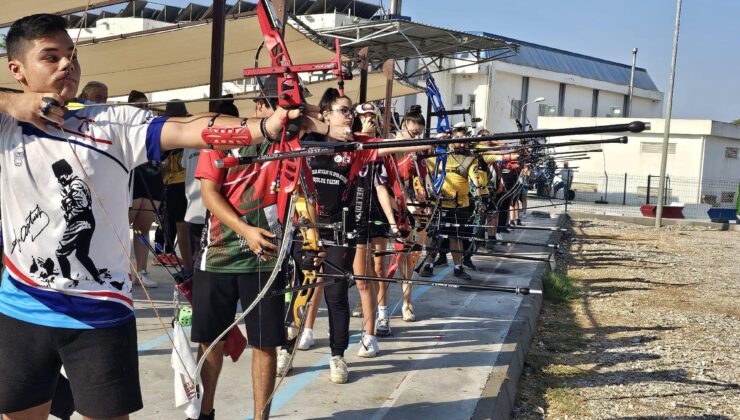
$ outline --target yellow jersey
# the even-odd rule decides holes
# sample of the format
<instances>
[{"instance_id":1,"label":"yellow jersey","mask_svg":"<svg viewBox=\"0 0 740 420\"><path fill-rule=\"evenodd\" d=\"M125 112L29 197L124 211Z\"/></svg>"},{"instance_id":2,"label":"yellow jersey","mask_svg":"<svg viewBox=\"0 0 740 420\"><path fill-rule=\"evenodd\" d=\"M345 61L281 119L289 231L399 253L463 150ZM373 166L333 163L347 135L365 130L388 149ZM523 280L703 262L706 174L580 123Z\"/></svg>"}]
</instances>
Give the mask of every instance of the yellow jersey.
<instances>
[{"instance_id":1,"label":"yellow jersey","mask_svg":"<svg viewBox=\"0 0 740 420\"><path fill-rule=\"evenodd\" d=\"M445 168L446 174L440 193L441 197L440 205L445 208L466 207L470 205L469 197L470 185L470 178L476 176L476 158L459 154L448 154ZM436 162L436 157L427 158L427 164L429 168L430 174L434 173Z\"/></svg>"}]
</instances>

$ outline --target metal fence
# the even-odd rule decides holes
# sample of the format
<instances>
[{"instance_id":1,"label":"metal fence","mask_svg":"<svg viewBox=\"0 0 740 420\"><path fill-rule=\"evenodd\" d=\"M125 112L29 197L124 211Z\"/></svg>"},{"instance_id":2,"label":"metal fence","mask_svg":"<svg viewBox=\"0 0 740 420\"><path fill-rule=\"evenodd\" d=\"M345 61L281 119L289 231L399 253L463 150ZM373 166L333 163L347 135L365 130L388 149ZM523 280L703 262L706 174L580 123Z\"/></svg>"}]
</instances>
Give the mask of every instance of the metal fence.
<instances>
[{"instance_id":1,"label":"metal fence","mask_svg":"<svg viewBox=\"0 0 740 420\"><path fill-rule=\"evenodd\" d=\"M630 216L641 216L640 206L647 204L658 205L659 175L642 176L632 175L626 173L618 174L575 172L571 186L574 196L568 205L569 209L579 211ZM686 177L667 176L663 201L664 205L682 205L684 218L709 220L707 211L714 207L740 209L739 197L740 191L740 179L702 179ZM542 200L543 204L548 201L544 196L548 192L540 187L539 191L530 191L535 204ZM557 192L556 199L564 199L565 188ZM538 192L542 197L535 197Z\"/></svg>"}]
</instances>

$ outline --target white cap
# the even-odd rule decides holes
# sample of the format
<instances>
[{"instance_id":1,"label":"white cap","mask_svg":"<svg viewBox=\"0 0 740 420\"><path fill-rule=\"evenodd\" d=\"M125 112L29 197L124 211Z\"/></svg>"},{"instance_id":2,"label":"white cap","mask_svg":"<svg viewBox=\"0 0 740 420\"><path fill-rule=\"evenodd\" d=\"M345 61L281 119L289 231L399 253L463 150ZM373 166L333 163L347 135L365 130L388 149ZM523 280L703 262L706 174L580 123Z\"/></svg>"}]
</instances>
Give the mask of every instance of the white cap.
<instances>
[{"instance_id":1,"label":"white cap","mask_svg":"<svg viewBox=\"0 0 740 420\"><path fill-rule=\"evenodd\" d=\"M358 115L361 114L370 113L374 113L375 115L379 115L379 111L378 107L374 104L370 102L368 102L361 104L357 105L355 109Z\"/></svg>"}]
</instances>

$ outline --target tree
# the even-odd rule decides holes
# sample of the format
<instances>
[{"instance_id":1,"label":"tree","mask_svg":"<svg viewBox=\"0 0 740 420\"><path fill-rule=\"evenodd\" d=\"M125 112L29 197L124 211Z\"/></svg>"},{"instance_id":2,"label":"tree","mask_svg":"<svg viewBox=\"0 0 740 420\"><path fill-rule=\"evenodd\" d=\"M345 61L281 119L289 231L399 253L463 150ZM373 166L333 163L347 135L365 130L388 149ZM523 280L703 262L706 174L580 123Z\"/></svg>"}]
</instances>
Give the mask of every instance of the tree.
<instances>
[{"instance_id":1,"label":"tree","mask_svg":"<svg viewBox=\"0 0 740 420\"><path fill-rule=\"evenodd\" d=\"M737 119L731 122L733 123L731 124L740 125L740 119Z\"/></svg>"}]
</instances>

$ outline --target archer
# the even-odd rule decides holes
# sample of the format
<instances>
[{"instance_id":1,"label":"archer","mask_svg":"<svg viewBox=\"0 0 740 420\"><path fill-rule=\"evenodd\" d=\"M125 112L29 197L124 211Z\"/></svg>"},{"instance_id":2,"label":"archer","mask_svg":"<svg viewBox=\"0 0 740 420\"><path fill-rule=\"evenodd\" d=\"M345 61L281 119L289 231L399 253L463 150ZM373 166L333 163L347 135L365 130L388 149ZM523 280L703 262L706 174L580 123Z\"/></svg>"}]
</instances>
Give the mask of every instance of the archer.
<instances>
[{"instance_id":1,"label":"archer","mask_svg":"<svg viewBox=\"0 0 740 420\"><path fill-rule=\"evenodd\" d=\"M22 87L23 93L0 93L0 134L3 231L5 242L18 245L5 256L6 267L0 287L0 411L9 419L44 419L48 417L51 399L62 364L72 385L77 411L87 418L127 419L129 414L142 408L139 380L135 318L132 303L130 274L135 272L128 257L128 177L134 167L147 161L160 159L162 151L177 148L203 148L210 145L223 146L217 139L206 144L200 134L211 124L247 127L228 147L260 144L264 140L259 120L247 120L207 114L176 118L154 118L146 111L129 106L85 107L75 112L67 112L63 106L77 94L81 71L74 42L67 33L65 19L55 15L41 14L18 19L7 33L8 69ZM69 272L41 278L30 270L36 259L56 258L68 252L57 252L57 247L70 233L60 204L53 162L66 160L73 171L69 176L79 177L90 188L92 217L99 222L90 237L89 267L108 267L107 276L95 278L81 262L69 260ZM265 135L276 137L289 111L280 109L264 123ZM28 218L36 207L48 217ZM79 118L89 121L83 132L79 131ZM290 118L298 118L302 111L293 109ZM20 230L28 233L18 237Z\"/></svg>"}]
</instances>

